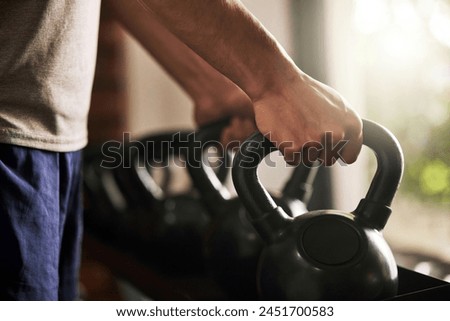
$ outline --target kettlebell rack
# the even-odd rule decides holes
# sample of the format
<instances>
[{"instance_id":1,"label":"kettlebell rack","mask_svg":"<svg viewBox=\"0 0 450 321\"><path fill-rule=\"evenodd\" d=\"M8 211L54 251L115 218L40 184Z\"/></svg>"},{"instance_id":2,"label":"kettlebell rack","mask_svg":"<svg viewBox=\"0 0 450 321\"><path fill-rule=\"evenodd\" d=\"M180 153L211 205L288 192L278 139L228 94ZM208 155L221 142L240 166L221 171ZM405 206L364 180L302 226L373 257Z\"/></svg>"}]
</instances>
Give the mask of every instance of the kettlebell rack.
<instances>
[{"instance_id":1,"label":"kettlebell rack","mask_svg":"<svg viewBox=\"0 0 450 321\"><path fill-rule=\"evenodd\" d=\"M265 146L270 143L260 134L256 133L244 143L234 160L236 164L251 152L258 151L259 161L242 166L233 165L233 181L240 198L230 201L220 193L222 185L216 174L207 172L203 166L194 166L196 170L190 169L197 192L180 199L161 196L138 180L128 182L128 178L133 176L133 171L126 173L118 184L113 182L118 178L94 162L85 169L94 179L84 178L88 201L85 216L91 218L86 227L84 246L85 255L108 267L115 276L128 282L153 300L258 300L255 287L248 281L254 275L264 298L279 300L318 300L334 298L340 300L450 300L450 283L397 266L388 246L378 246L384 242L380 233L389 218L391 202L401 177L403 162L401 150L395 138L387 130L376 124L364 120L365 144L375 152L378 162L378 169L366 196L352 214L331 210L307 212L305 194L291 188L284 189L285 202L275 201L260 183L256 174L256 167L269 150ZM236 269L222 268L231 262L249 262L250 252L246 242L259 235L267 246L263 257L258 246L249 247L256 252L248 270ZM220 123L203 130L202 141L214 140L220 131ZM198 235L206 235L205 258L191 241ZM201 218L205 210L197 196L199 191L209 209L213 223L209 224ZM304 171L294 180L292 186L309 185L309 171ZM301 201L300 212L289 213L291 200ZM285 259L285 253L298 253L304 262L299 264L298 256ZM170 140L171 136L149 137L150 141ZM369 275L374 276L378 283L364 283ZM134 206L147 199L150 205L142 204L137 212ZM189 161L190 165L201 159L200 155ZM247 282L249 291L238 290ZM115 197L124 194L122 205ZM152 155L161 158L169 157L163 153ZM274 283L272 275L283 276ZM246 229L252 224L257 234ZM362 248L369 249L374 253L362 253ZM175 235L183 238L172 244ZM203 225L215 228L197 229ZM159 235L158 242L150 235ZM217 242L214 235L218 235L222 242ZM256 274L258 256L260 268ZM141 186L136 194L134 186ZM235 238L228 237L237 231ZM240 253L247 253L241 259ZM233 284L233 288L223 286ZM195 156L192 151L188 157ZM94 176L100 177L99 183Z\"/></svg>"}]
</instances>

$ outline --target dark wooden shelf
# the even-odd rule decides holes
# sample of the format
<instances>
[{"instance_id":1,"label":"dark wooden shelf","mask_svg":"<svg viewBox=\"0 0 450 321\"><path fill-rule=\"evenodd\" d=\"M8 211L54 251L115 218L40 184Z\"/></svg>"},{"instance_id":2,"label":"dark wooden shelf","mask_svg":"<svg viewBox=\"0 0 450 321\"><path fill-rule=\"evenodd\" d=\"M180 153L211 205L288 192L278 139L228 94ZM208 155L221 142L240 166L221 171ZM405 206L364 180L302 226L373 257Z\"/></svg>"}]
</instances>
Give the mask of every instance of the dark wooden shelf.
<instances>
[{"instance_id":1,"label":"dark wooden shelf","mask_svg":"<svg viewBox=\"0 0 450 321\"><path fill-rule=\"evenodd\" d=\"M163 273L156 266L149 262L145 262L130 251L123 248L119 248L112 245L98 237L86 232L85 234L83 246L85 256L95 260L108 267L114 275L127 281L151 299L160 300L225 300L226 296L212 278L202 273L189 273L181 275Z\"/></svg>"},{"instance_id":2,"label":"dark wooden shelf","mask_svg":"<svg viewBox=\"0 0 450 321\"><path fill-rule=\"evenodd\" d=\"M156 300L167 300L174 301L181 300L222 301L232 299L227 297L212 277L208 276L205 272L181 274L181 275L165 273L153 263L140 258L131 250L116 245L86 231L83 245L84 255L93 259L108 267L112 274L127 281L149 298ZM392 300L450 300L450 283L399 267L399 294ZM247 298L252 301L258 298Z\"/></svg>"}]
</instances>

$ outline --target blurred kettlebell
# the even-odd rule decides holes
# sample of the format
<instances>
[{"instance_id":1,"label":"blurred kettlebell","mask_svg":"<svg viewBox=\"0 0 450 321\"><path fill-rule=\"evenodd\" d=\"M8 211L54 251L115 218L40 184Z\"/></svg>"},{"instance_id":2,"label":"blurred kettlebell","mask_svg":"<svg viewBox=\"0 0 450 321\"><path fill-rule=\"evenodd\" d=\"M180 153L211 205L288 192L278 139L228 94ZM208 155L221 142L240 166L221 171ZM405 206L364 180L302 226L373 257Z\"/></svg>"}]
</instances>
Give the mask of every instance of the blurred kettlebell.
<instances>
[{"instance_id":1,"label":"blurred kettlebell","mask_svg":"<svg viewBox=\"0 0 450 321\"><path fill-rule=\"evenodd\" d=\"M228 121L224 120L204 127L191 136L190 149L188 156L188 167L195 185L201 193L204 202L212 216L212 222L205 236L205 259L208 270L224 290L230 299L253 299L257 297L256 278L257 262L264 243L248 220L245 208L237 197L231 197L228 190L207 163L204 153L208 147L215 147L222 153L225 162L232 157L230 151L225 151L219 143L220 133ZM312 184L317 169L303 166L298 166L292 173L291 177L285 185L281 194L276 197L276 202L289 213L296 212L297 214L307 212L306 205L312 191Z\"/></svg>"},{"instance_id":2,"label":"blurred kettlebell","mask_svg":"<svg viewBox=\"0 0 450 321\"><path fill-rule=\"evenodd\" d=\"M371 121L363 120L364 144L375 153L377 160L377 169L365 198L361 200L356 209L351 213L335 210L314 211L292 218L287 215L284 210L277 206L260 182L257 175L257 165L274 145L259 133L252 135L241 147L234 160L232 174L235 187L239 196L249 212L252 224L264 240L266 244L258 264L258 287L261 298L271 300L369 300L389 298L396 294L398 284L397 267L392 253L381 233L391 213L390 205L400 182L403 171L403 155L399 144L394 136L385 128Z\"/></svg>"},{"instance_id":3,"label":"blurred kettlebell","mask_svg":"<svg viewBox=\"0 0 450 321\"><path fill-rule=\"evenodd\" d=\"M128 204L124 196L121 192L114 177L113 171L101 165L102 157L99 146L95 146L84 150L83 173L84 200L85 202L85 224L87 229L98 236L106 239L119 245L124 245L129 242L134 223L133 218L129 211Z\"/></svg>"},{"instance_id":4,"label":"blurred kettlebell","mask_svg":"<svg viewBox=\"0 0 450 321\"><path fill-rule=\"evenodd\" d=\"M182 167L185 158L186 146L190 132L167 133L155 136L149 136L139 141L145 146L145 153L135 147L131 153L131 169L117 174L123 186L128 185L133 191L129 197L134 197L133 201L140 207L139 216L141 239L145 240L143 244L150 245L151 253L151 258L157 258L158 263L166 272L185 273L198 273L204 270L203 262L203 236L210 221L210 217L197 192L192 188L186 192L170 194L168 190L170 183L178 179L171 171L171 160L180 158ZM161 169L162 179L162 186L158 183L154 176L157 167Z\"/></svg>"}]
</instances>

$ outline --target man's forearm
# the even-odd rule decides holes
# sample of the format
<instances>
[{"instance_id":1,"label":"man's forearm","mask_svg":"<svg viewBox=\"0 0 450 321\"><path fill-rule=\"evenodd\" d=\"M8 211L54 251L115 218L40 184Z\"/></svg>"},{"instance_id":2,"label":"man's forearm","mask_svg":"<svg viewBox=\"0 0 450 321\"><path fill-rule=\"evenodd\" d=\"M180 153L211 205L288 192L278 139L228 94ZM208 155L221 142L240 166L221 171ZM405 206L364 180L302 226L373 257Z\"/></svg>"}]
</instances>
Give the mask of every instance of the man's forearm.
<instances>
[{"instance_id":1,"label":"man's forearm","mask_svg":"<svg viewBox=\"0 0 450 321\"><path fill-rule=\"evenodd\" d=\"M280 77L286 78L298 76L298 70L284 51L275 40L247 10L242 10L242 6L239 1L226 0L137 0L144 7L152 11L181 39L211 64L241 87L252 99L258 99L268 90L284 82L277 79Z\"/></svg>"},{"instance_id":2,"label":"man's forearm","mask_svg":"<svg viewBox=\"0 0 450 321\"><path fill-rule=\"evenodd\" d=\"M119 20L126 28L145 48L185 91L193 99L195 104L214 104L211 100L216 99L218 103L224 103L220 95L227 95L232 91L243 95L239 88L200 57L161 24L153 13L143 7L137 1L131 0L108 0L104 2L111 7Z\"/></svg>"},{"instance_id":3,"label":"man's forearm","mask_svg":"<svg viewBox=\"0 0 450 321\"><path fill-rule=\"evenodd\" d=\"M135 0L143 10L149 10L183 42L210 64L244 90L251 99L256 125L263 134L269 136L271 140L282 152L289 162L297 163L298 151L306 151L312 142L322 142L326 133L331 131L334 139L348 141L341 156L348 163L354 162L361 148L362 138L362 125L361 120L339 93L305 74L298 68L274 38L242 5L238 0ZM325 159L323 163L331 165L336 159ZM109 0L121 3L132 0Z\"/></svg>"}]
</instances>

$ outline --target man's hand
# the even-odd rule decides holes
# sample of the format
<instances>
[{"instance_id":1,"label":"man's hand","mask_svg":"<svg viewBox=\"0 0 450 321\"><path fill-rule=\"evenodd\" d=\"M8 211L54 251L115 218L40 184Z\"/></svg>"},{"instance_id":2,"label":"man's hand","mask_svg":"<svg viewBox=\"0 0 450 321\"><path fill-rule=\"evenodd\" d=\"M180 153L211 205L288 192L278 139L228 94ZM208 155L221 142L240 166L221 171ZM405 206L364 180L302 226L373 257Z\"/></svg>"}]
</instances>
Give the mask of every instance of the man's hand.
<instances>
[{"instance_id":1,"label":"man's hand","mask_svg":"<svg viewBox=\"0 0 450 321\"><path fill-rule=\"evenodd\" d=\"M229 126L226 127L222 132L221 138L220 140L223 146L228 148L232 148L239 147L241 143L247 139L251 134L257 130L257 128L253 118L245 117L233 117L230 122Z\"/></svg>"},{"instance_id":2,"label":"man's hand","mask_svg":"<svg viewBox=\"0 0 450 321\"><path fill-rule=\"evenodd\" d=\"M302 161L308 164L318 159L323 164L328 166L333 164L336 160L340 159L349 164L354 162L359 154L362 142L362 123L358 115L351 109L346 101L333 89L315 80L300 71L296 77L292 77L290 82L283 82L287 85L272 92L268 91L258 100L254 102L255 119L259 130L275 144L282 152L287 162L297 164Z\"/></svg>"},{"instance_id":3,"label":"man's hand","mask_svg":"<svg viewBox=\"0 0 450 321\"><path fill-rule=\"evenodd\" d=\"M237 86L225 77L222 76L220 84L218 81L210 86L206 91L206 88L199 99L194 100L194 119L197 125L200 126L225 118L236 117L254 119L253 104L249 97Z\"/></svg>"}]
</instances>

